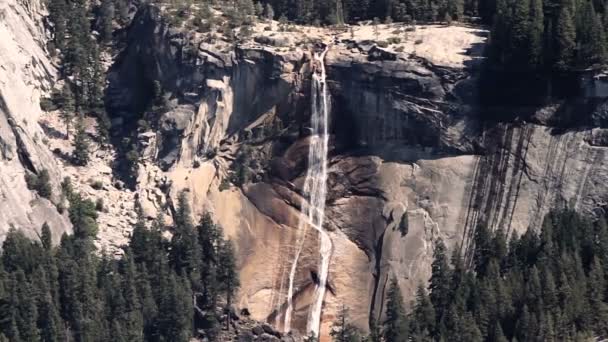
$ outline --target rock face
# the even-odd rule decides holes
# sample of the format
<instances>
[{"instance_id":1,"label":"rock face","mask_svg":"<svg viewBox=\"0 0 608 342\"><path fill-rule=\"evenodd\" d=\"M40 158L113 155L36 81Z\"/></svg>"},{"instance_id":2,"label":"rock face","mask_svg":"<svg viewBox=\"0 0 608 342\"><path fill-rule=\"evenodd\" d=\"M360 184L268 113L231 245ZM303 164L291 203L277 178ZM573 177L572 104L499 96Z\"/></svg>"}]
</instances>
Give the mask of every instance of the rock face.
<instances>
[{"instance_id":1,"label":"rock face","mask_svg":"<svg viewBox=\"0 0 608 342\"><path fill-rule=\"evenodd\" d=\"M332 45L326 59L332 102L332 131L326 225L334 244L322 321L322 336L325 340L332 320L341 303L347 303L356 324L367 330L369 319L382 316L386 286L392 277L397 278L409 304L417 285L429 279L434 241L441 236L451 248L463 248L466 257L471 249L471 238L478 223L519 233L529 227L538 227L549 208L566 203L591 214L605 208L608 171L606 153L608 132L600 128L563 130L526 122L483 123L479 118L485 109L478 105L475 75L467 68L430 63L427 59L347 42ZM286 307L287 283L299 236L305 236L303 250L295 277L293 328L304 332L319 265L318 238L313 230L298 232L299 210L306 165L310 67L310 54L306 48L287 51L275 47L282 45L264 37L257 38L258 45L246 45L227 50L199 41L194 34L169 29L155 7L146 7L135 17L130 44L113 69L108 107L136 111L141 85L157 80L178 104L163 115L154 151L147 153L155 157L163 171L145 171L140 178L140 192L150 192L151 178L165 177L172 185L167 194L170 200L182 189L187 189L197 216L209 210L236 243L242 282L238 305L249 310L255 320L268 321L281 331ZM269 160L262 176L240 187L218 190L236 156L247 145ZM537 117L555 116L560 110L554 106L539 110ZM262 128L280 121L282 129L269 135Z\"/></svg>"},{"instance_id":2,"label":"rock face","mask_svg":"<svg viewBox=\"0 0 608 342\"><path fill-rule=\"evenodd\" d=\"M326 340L337 310L346 302L356 325L367 330L370 319L382 317L386 285L396 277L409 304L417 285L429 278L434 241L441 236L451 249L462 247L465 257L469 257L474 229L480 224L511 232L539 226L544 214L552 207L567 204L590 214L602 213L608 200L608 130L604 129L606 100L602 78L583 80L583 97L593 98L594 106L585 106L583 116L596 127L551 127L565 111L571 118L575 102L566 100L540 108L526 118L494 123L482 120L490 109L479 106L475 66L479 56L467 56L467 51L479 50L480 31L453 26L444 30L458 34L462 47L445 37L451 48L432 58L438 44L432 34L442 34L443 27L430 27L417 33L425 36L423 44L408 42L406 52L378 48L367 42L335 39L323 42L331 45L325 61L331 95L331 140L325 229L332 238L333 248L322 320L322 340ZM117 126L134 124L156 101L163 102L151 130L138 134L143 157L136 192L148 218L172 206L179 191L186 190L196 216L209 211L236 245L242 286L237 299L238 310L246 309L254 320L267 322L274 326L250 328L259 340L278 340L284 328L289 273L300 242L303 248L294 277L292 328L306 335L306 322L318 280L319 238L314 229L298 226L307 160L310 109L311 45L294 45L297 37L258 35L251 42L234 47L204 39L198 34L172 28L154 5L141 7L128 32L128 45L110 70L106 104ZM40 139L44 136L38 123L40 94L48 89L55 72L42 46L44 38L35 1L8 0L0 4L0 167L0 241L10 226L20 227L33 237L43 221L48 221L57 236L70 227L65 217L58 214L52 203L27 190L23 175L48 169L56 188L62 170ZM101 231L111 235L113 217L103 217ZM244 184L233 186L228 181L240 168ZM117 195L118 186L109 198L131 199L135 194ZM128 213L130 206L109 211L113 213ZM517 113L519 108L503 107L499 111Z\"/></svg>"},{"instance_id":3,"label":"rock face","mask_svg":"<svg viewBox=\"0 0 608 342\"><path fill-rule=\"evenodd\" d=\"M28 173L36 174L45 169L49 171L52 184L56 194L61 180L61 172L56 161L47 147L42 143L44 133L37 121L41 113L39 102L41 95L50 89L51 83L55 76L55 70L44 47L46 39L41 23L43 14L39 2L35 0L9 0L0 2L0 236L0 241L4 240L5 235L10 227L22 229L30 238L37 238L37 233L44 222L49 224L53 233L54 241L58 243L61 233L72 230L68 219L57 212L55 205L48 200L39 197L27 188L24 177Z\"/></svg>"}]
</instances>

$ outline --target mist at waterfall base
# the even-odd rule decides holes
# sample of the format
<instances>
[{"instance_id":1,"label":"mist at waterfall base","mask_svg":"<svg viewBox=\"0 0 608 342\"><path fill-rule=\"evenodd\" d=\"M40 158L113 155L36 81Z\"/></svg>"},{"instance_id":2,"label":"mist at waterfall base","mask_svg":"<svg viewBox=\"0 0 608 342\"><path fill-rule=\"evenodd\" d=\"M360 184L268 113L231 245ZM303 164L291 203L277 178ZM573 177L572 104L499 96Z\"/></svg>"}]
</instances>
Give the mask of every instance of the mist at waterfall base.
<instances>
[{"instance_id":1,"label":"mist at waterfall base","mask_svg":"<svg viewBox=\"0 0 608 342\"><path fill-rule=\"evenodd\" d=\"M311 85L311 115L312 133L310 140L308 159L308 165L303 192L308 201L304 200L302 204L298 230L299 232L294 259L290 270L287 297L287 307L284 319L284 330L287 332L291 330L291 324L293 309L294 281L300 256L302 251L309 226L319 232L320 240L319 250L321 258L319 268L319 280L316 286L312 304L309 313L307 323L307 333L318 338L320 328L322 307L325 295L330 260L333 246L331 239L328 234L323 228L327 190L327 164L329 135L328 131L329 113L329 96L326 81L326 74L324 59L327 52L327 47L323 52L314 54L313 61L316 69L313 73Z\"/></svg>"}]
</instances>

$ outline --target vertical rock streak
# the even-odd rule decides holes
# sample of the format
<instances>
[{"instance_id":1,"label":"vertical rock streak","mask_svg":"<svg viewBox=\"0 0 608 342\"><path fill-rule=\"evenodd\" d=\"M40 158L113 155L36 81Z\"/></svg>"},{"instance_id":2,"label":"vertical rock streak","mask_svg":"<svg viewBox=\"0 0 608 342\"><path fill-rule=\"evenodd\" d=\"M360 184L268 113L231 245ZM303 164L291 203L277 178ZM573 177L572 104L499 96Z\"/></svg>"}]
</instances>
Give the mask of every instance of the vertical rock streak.
<instances>
[{"instance_id":1,"label":"vertical rock streak","mask_svg":"<svg viewBox=\"0 0 608 342\"><path fill-rule=\"evenodd\" d=\"M327 161L329 136L328 132L329 112L329 96L326 83L326 72L324 64L324 59L327 49L320 53L315 53L313 62L316 70L313 74L311 94L311 112L312 134L310 138L307 172L303 191L309 200L302 203L299 227L301 234L298 246L290 272L287 299L287 307L285 317L285 332L290 330L293 307L293 284L298 262L304 243L307 227L311 226L320 233L320 261L318 279L307 323L307 331L315 336L319 334L322 306L326 290L326 286L332 249L332 241L323 227L327 187L326 188L327 174Z\"/></svg>"}]
</instances>

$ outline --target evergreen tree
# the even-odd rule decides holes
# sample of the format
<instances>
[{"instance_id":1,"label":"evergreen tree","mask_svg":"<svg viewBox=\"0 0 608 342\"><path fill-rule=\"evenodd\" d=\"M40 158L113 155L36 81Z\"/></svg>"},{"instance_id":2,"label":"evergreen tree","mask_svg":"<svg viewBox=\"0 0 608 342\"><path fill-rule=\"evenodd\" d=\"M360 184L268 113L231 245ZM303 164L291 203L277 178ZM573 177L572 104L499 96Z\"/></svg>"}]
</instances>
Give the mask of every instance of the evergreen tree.
<instances>
[{"instance_id":1,"label":"evergreen tree","mask_svg":"<svg viewBox=\"0 0 608 342\"><path fill-rule=\"evenodd\" d=\"M274 20L275 13L273 7L272 7L269 2L266 6L265 11L265 15L267 20L271 21Z\"/></svg>"},{"instance_id":2,"label":"evergreen tree","mask_svg":"<svg viewBox=\"0 0 608 342\"><path fill-rule=\"evenodd\" d=\"M80 194L75 194L70 201L69 216L72 223L75 237L84 241L88 241L96 236L98 229L96 220L98 215L94 204L91 200L85 199L84 200Z\"/></svg>"},{"instance_id":3,"label":"evergreen tree","mask_svg":"<svg viewBox=\"0 0 608 342\"><path fill-rule=\"evenodd\" d=\"M191 210L188 201L186 192L180 192L178 199L178 204L174 219L175 223L174 232L171 242L171 262L177 273L190 279L192 284L195 288L199 287L201 262L200 247L191 219Z\"/></svg>"},{"instance_id":4,"label":"evergreen tree","mask_svg":"<svg viewBox=\"0 0 608 342\"><path fill-rule=\"evenodd\" d=\"M74 117L75 105L74 96L71 90L71 85L67 81L62 90L60 101L61 108L60 115L66 126L66 138L69 138L70 127Z\"/></svg>"},{"instance_id":5,"label":"evergreen tree","mask_svg":"<svg viewBox=\"0 0 608 342\"><path fill-rule=\"evenodd\" d=\"M45 250L50 251L52 248L52 235L50 229L50 228L47 222L46 222L41 226L40 240Z\"/></svg>"},{"instance_id":6,"label":"evergreen tree","mask_svg":"<svg viewBox=\"0 0 608 342\"><path fill-rule=\"evenodd\" d=\"M232 300L240 284L237 271L233 245L231 241L227 240L222 244L218 254L219 261L218 266L218 273L217 277L220 288L220 290L226 295L227 309L230 310L232 305ZM228 314L227 325L229 328L231 319L230 314Z\"/></svg>"},{"instance_id":7,"label":"evergreen tree","mask_svg":"<svg viewBox=\"0 0 608 342\"><path fill-rule=\"evenodd\" d=\"M84 121L83 115L79 115L76 125L76 131L73 143L73 148L72 159L74 164L80 166L86 166L89 161L89 144L87 134L85 130Z\"/></svg>"},{"instance_id":8,"label":"evergreen tree","mask_svg":"<svg viewBox=\"0 0 608 342\"><path fill-rule=\"evenodd\" d=\"M403 298L398 284L396 279L392 279L388 292L386 302L386 319L384 323L384 329L383 336L386 341L406 341L409 337L409 330L405 310L403 306Z\"/></svg>"},{"instance_id":9,"label":"evergreen tree","mask_svg":"<svg viewBox=\"0 0 608 342\"><path fill-rule=\"evenodd\" d=\"M580 22L576 37L579 45L577 58L579 65L586 66L598 63L603 63L606 59L606 39L602 25L601 17L597 14L593 5L593 1L587 1L582 5Z\"/></svg>"},{"instance_id":10,"label":"evergreen tree","mask_svg":"<svg viewBox=\"0 0 608 342\"><path fill-rule=\"evenodd\" d=\"M65 47L66 32L67 28L66 20L68 16L68 6L65 0L48 0L49 19L54 24L54 41L56 45L59 50L63 51Z\"/></svg>"},{"instance_id":11,"label":"evergreen tree","mask_svg":"<svg viewBox=\"0 0 608 342\"><path fill-rule=\"evenodd\" d=\"M529 38L530 49L529 58L530 67L537 68L541 67L543 60L544 17L543 0L531 0L531 5L529 29L530 29Z\"/></svg>"},{"instance_id":12,"label":"evergreen tree","mask_svg":"<svg viewBox=\"0 0 608 342\"><path fill-rule=\"evenodd\" d=\"M349 311L346 306L343 305L337 315L336 319L332 325L330 334L334 342L357 342L361 341L361 337L359 333L356 328L349 321Z\"/></svg>"},{"instance_id":13,"label":"evergreen tree","mask_svg":"<svg viewBox=\"0 0 608 342\"><path fill-rule=\"evenodd\" d=\"M100 19L100 28L101 38L104 43L109 43L112 38L113 29L114 9L114 4L113 0L101 0Z\"/></svg>"},{"instance_id":14,"label":"evergreen tree","mask_svg":"<svg viewBox=\"0 0 608 342\"><path fill-rule=\"evenodd\" d=\"M42 169L35 178L32 185L34 190L42 197L45 198L50 199L52 195L52 187L50 183L50 177L49 173L47 169Z\"/></svg>"},{"instance_id":15,"label":"evergreen tree","mask_svg":"<svg viewBox=\"0 0 608 342\"><path fill-rule=\"evenodd\" d=\"M590 318L593 322L592 323L593 329L596 334L600 336L608 336L608 306L606 303L606 280L604 272L604 268L599 258L594 258L592 263L587 282L588 286L588 295L591 313L593 313Z\"/></svg>"},{"instance_id":16,"label":"evergreen tree","mask_svg":"<svg viewBox=\"0 0 608 342\"><path fill-rule=\"evenodd\" d=\"M573 60L576 41L576 35L572 11L571 0L562 0L560 5L559 14L557 18L556 29L556 54L555 67L559 70L566 70L570 67Z\"/></svg>"},{"instance_id":17,"label":"evergreen tree","mask_svg":"<svg viewBox=\"0 0 608 342\"><path fill-rule=\"evenodd\" d=\"M419 285L417 290L412 322L412 334L415 341L425 341L429 339L431 335L435 330L435 326L436 316L434 308L425 290L424 286Z\"/></svg>"},{"instance_id":18,"label":"evergreen tree","mask_svg":"<svg viewBox=\"0 0 608 342\"><path fill-rule=\"evenodd\" d=\"M447 251L444 243L442 239L438 238L435 243L433 256L432 269L432 274L429 282L430 298L436 312L438 319L440 319L447 312L450 295L450 290L449 286L450 282L450 270L446 255Z\"/></svg>"}]
</instances>

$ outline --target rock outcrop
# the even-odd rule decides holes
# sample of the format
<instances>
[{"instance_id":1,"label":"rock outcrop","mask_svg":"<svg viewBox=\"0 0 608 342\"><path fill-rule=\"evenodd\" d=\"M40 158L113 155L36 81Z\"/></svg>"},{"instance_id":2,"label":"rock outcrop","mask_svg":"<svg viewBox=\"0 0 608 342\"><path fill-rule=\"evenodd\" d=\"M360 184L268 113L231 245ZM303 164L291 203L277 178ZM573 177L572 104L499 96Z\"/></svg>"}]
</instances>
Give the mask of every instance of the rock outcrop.
<instances>
[{"instance_id":1,"label":"rock outcrop","mask_svg":"<svg viewBox=\"0 0 608 342\"><path fill-rule=\"evenodd\" d=\"M59 214L52 201L37 196L35 192L28 190L25 180L25 174L36 174L48 169L55 194L59 193L58 186L62 178L60 169L50 150L43 142L45 134L38 122L41 111L39 102L42 95L49 91L55 75L55 70L45 49L46 35L42 26L43 10L37 0L8 0L0 2L0 238L1 242L10 227L21 229L30 237L36 239L41 226L45 221L49 224L53 233L54 241L58 242L62 233L72 229L67 217Z\"/></svg>"}]
</instances>

